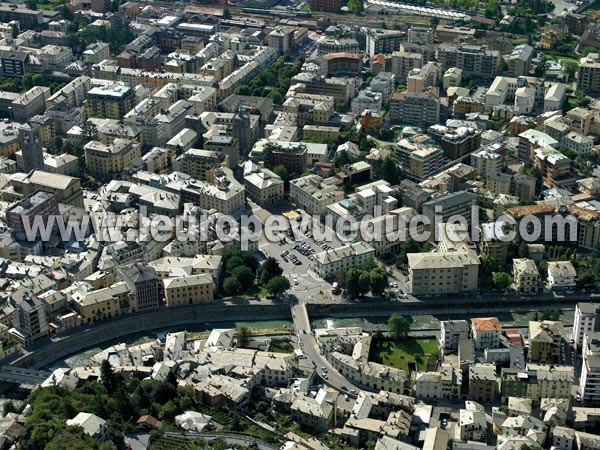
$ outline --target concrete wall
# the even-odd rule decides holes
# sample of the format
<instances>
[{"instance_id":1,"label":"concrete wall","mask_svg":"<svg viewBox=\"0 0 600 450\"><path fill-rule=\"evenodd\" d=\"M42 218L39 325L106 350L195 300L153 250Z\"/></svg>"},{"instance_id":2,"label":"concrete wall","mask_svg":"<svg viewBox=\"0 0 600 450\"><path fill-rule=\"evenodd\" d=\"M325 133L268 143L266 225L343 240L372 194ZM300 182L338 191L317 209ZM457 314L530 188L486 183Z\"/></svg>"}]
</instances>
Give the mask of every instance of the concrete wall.
<instances>
[{"instance_id":1,"label":"concrete wall","mask_svg":"<svg viewBox=\"0 0 600 450\"><path fill-rule=\"evenodd\" d=\"M35 369L42 368L68 356L111 340L122 338L128 335L156 329L209 322L271 320L291 320L291 311L288 304L269 304L257 305L243 304L232 306L220 304L206 305L187 306L175 308L164 308L123 316L88 326L69 330L71 333L54 341L46 340L38 342L32 347L27 349L30 353L15 360L12 364L19 367Z\"/></svg>"}]
</instances>

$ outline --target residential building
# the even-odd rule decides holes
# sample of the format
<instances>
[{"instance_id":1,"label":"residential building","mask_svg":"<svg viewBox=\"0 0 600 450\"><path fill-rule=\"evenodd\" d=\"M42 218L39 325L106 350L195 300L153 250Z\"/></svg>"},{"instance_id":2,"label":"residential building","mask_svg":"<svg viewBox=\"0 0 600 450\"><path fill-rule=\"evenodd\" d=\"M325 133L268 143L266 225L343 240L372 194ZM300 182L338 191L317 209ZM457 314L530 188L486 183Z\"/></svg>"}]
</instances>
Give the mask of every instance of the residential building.
<instances>
[{"instance_id":1,"label":"residential building","mask_svg":"<svg viewBox=\"0 0 600 450\"><path fill-rule=\"evenodd\" d=\"M80 317L81 323L86 324L92 323L137 311L137 306L135 300L126 282L117 282L109 287L97 290L89 291L73 299L73 307Z\"/></svg>"},{"instance_id":2,"label":"residential building","mask_svg":"<svg viewBox=\"0 0 600 450\"><path fill-rule=\"evenodd\" d=\"M580 349L582 345L584 335L587 333L599 331L600 324L597 320L598 313L597 306L593 303L581 302L576 304L573 331L574 346L576 350Z\"/></svg>"},{"instance_id":3,"label":"residential building","mask_svg":"<svg viewBox=\"0 0 600 450\"><path fill-rule=\"evenodd\" d=\"M529 321L529 360L532 362L547 364L554 363L560 363L561 346L563 341L564 328L562 322L558 321L551 321L546 320L542 321Z\"/></svg>"},{"instance_id":4,"label":"residential building","mask_svg":"<svg viewBox=\"0 0 600 450\"><path fill-rule=\"evenodd\" d=\"M348 38L338 38L326 36L323 36L318 39L316 46L318 55L320 56L332 53L345 53L360 54L360 44L356 39Z\"/></svg>"},{"instance_id":5,"label":"residential building","mask_svg":"<svg viewBox=\"0 0 600 450\"><path fill-rule=\"evenodd\" d=\"M261 169L258 167L253 167L250 171L246 171L246 165L250 165L254 166L252 162L245 163L244 182L247 197L259 205L264 206L275 203L284 199L284 181L275 173L268 169Z\"/></svg>"},{"instance_id":6,"label":"residential building","mask_svg":"<svg viewBox=\"0 0 600 450\"><path fill-rule=\"evenodd\" d=\"M224 160L224 156L220 152L191 148L178 157L173 163L173 169L188 174L194 178L200 180L208 180L208 174L215 169L221 166Z\"/></svg>"},{"instance_id":7,"label":"residential building","mask_svg":"<svg viewBox=\"0 0 600 450\"><path fill-rule=\"evenodd\" d=\"M471 249L467 249L456 252L424 253L408 253L408 284L413 295L428 295L471 292L477 289L478 279L479 260L475 251Z\"/></svg>"},{"instance_id":8,"label":"residential building","mask_svg":"<svg viewBox=\"0 0 600 450\"><path fill-rule=\"evenodd\" d=\"M18 128L19 124L12 122L0 122L0 155L3 157L7 157L18 152L20 148Z\"/></svg>"},{"instance_id":9,"label":"residential building","mask_svg":"<svg viewBox=\"0 0 600 450\"><path fill-rule=\"evenodd\" d=\"M475 318L471 319L471 325L472 335L476 349L479 350L500 348L500 338L502 327L497 317L484 317L482 318Z\"/></svg>"},{"instance_id":10,"label":"residential building","mask_svg":"<svg viewBox=\"0 0 600 450\"><path fill-rule=\"evenodd\" d=\"M574 367L570 366L548 365L544 365L529 363L525 367L507 368L503 368L501 374L501 395L503 400L509 397L516 397L532 399L536 403L545 398L564 399L569 399L571 395L572 384L574 380Z\"/></svg>"},{"instance_id":11,"label":"residential building","mask_svg":"<svg viewBox=\"0 0 600 450\"><path fill-rule=\"evenodd\" d=\"M577 275L575 267L571 261L548 261L547 278L548 285L552 290L567 289L572 289L576 287L576 277Z\"/></svg>"},{"instance_id":12,"label":"residential building","mask_svg":"<svg viewBox=\"0 0 600 450\"><path fill-rule=\"evenodd\" d=\"M55 194L43 190L39 190L30 194L23 200L13 205L6 210L6 222L12 233L20 233L24 235L26 229L31 226L38 216L46 224L50 216L58 217L59 212L57 199ZM28 227L24 225L28 222Z\"/></svg>"},{"instance_id":13,"label":"residential building","mask_svg":"<svg viewBox=\"0 0 600 450\"><path fill-rule=\"evenodd\" d=\"M206 150L219 152L224 155L227 162L227 167L233 170L236 169L239 163L240 153L239 140L232 136L221 134L214 134L204 139L204 147Z\"/></svg>"},{"instance_id":14,"label":"residential building","mask_svg":"<svg viewBox=\"0 0 600 450\"><path fill-rule=\"evenodd\" d=\"M581 368L579 391L584 402L597 403L600 399L600 333L596 332L585 332L583 338L582 346L581 346L583 362Z\"/></svg>"},{"instance_id":15,"label":"residential building","mask_svg":"<svg viewBox=\"0 0 600 450\"><path fill-rule=\"evenodd\" d=\"M515 258L513 261L513 277L515 289L521 292L538 292L541 286L541 281L539 271L534 261L526 258Z\"/></svg>"},{"instance_id":16,"label":"residential building","mask_svg":"<svg viewBox=\"0 0 600 450\"><path fill-rule=\"evenodd\" d=\"M438 49L438 58L442 65L442 71L444 72L453 67L457 67L463 71L463 76L470 78L483 79L490 79L496 76L499 64L500 52L496 50L491 50L484 46L475 45L457 44L442 42Z\"/></svg>"},{"instance_id":17,"label":"residential building","mask_svg":"<svg viewBox=\"0 0 600 450\"><path fill-rule=\"evenodd\" d=\"M83 53L83 61L88 64L97 64L102 61L109 59L110 55L110 51L108 43L97 41L97 42L89 44L86 48Z\"/></svg>"},{"instance_id":18,"label":"residential building","mask_svg":"<svg viewBox=\"0 0 600 450\"><path fill-rule=\"evenodd\" d=\"M122 267L117 270L119 279L124 281L135 298L135 303L138 310L143 310L158 307L161 303L162 293L160 288L159 281L155 271L151 266L135 263L128 267Z\"/></svg>"},{"instance_id":19,"label":"residential building","mask_svg":"<svg viewBox=\"0 0 600 450\"><path fill-rule=\"evenodd\" d=\"M429 218L431 224L435 224L435 215L441 216L442 222L446 223L451 216L455 215L462 216L466 220L468 224L471 222L472 208L477 203L477 195L473 193L465 191L458 191L423 203L422 208L423 214Z\"/></svg>"},{"instance_id":20,"label":"residential building","mask_svg":"<svg viewBox=\"0 0 600 450\"><path fill-rule=\"evenodd\" d=\"M596 53L588 53L588 55L580 59L579 64L579 68L577 76L577 87L587 95L594 96L594 97L600 95L600 54Z\"/></svg>"},{"instance_id":21,"label":"residential building","mask_svg":"<svg viewBox=\"0 0 600 450\"><path fill-rule=\"evenodd\" d=\"M517 77L524 75L528 75L531 66L531 62L534 50L533 47L526 44L522 44L514 47L511 53L506 58L508 66L508 76Z\"/></svg>"},{"instance_id":22,"label":"residential building","mask_svg":"<svg viewBox=\"0 0 600 450\"><path fill-rule=\"evenodd\" d=\"M362 56L356 53L342 52L337 53L328 53L322 56L326 67L327 76L354 76L362 71Z\"/></svg>"},{"instance_id":23,"label":"residential building","mask_svg":"<svg viewBox=\"0 0 600 450\"><path fill-rule=\"evenodd\" d=\"M314 254L314 260L310 267L322 278L327 279L335 277L340 272L345 273L348 269L363 266L367 260L373 257L375 251L374 248L363 242L359 242L352 244L348 244L335 248Z\"/></svg>"},{"instance_id":24,"label":"residential building","mask_svg":"<svg viewBox=\"0 0 600 450\"><path fill-rule=\"evenodd\" d=\"M134 160L141 157L141 153L140 146L127 139L116 138L111 144L107 145L97 141L90 141L84 146L86 166L91 173L99 177L111 177L122 172L131 165Z\"/></svg>"},{"instance_id":25,"label":"residential building","mask_svg":"<svg viewBox=\"0 0 600 450\"><path fill-rule=\"evenodd\" d=\"M561 146L575 153L579 156L585 158L590 156L594 147L593 143L593 139L578 132L574 131L571 131L566 134L562 136L560 140Z\"/></svg>"},{"instance_id":26,"label":"residential building","mask_svg":"<svg viewBox=\"0 0 600 450\"><path fill-rule=\"evenodd\" d=\"M405 171L408 178L413 181L420 182L439 172L442 168L444 164L444 159L443 150L439 147L426 142L425 143L416 138L411 140L404 138L396 144L396 159Z\"/></svg>"},{"instance_id":27,"label":"residential building","mask_svg":"<svg viewBox=\"0 0 600 450\"><path fill-rule=\"evenodd\" d=\"M335 185L327 185L323 183L323 179L317 175L308 175L290 181L290 200L295 203L298 207L304 210L309 214L314 215L324 216L328 205L344 200L344 191Z\"/></svg>"},{"instance_id":28,"label":"residential building","mask_svg":"<svg viewBox=\"0 0 600 450\"><path fill-rule=\"evenodd\" d=\"M116 84L109 86L95 87L89 90L86 95L85 110L87 117L107 118L116 119L122 119L128 111L130 111L135 105L135 93L133 89L128 86L120 84Z\"/></svg>"},{"instance_id":29,"label":"residential building","mask_svg":"<svg viewBox=\"0 0 600 450\"><path fill-rule=\"evenodd\" d=\"M214 297L215 285L213 278L210 274L195 275L172 278L167 278L163 280L164 290L164 297L166 301L166 305L170 307L195 304L212 301Z\"/></svg>"},{"instance_id":30,"label":"residential building","mask_svg":"<svg viewBox=\"0 0 600 450\"><path fill-rule=\"evenodd\" d=\"M427 127L434 124L439 123L440 111L440 106L439 97L436 89L433 89L428 92L412 92L404 91L393 94L390 101L390 107L389 118L392 123L399 124L405 124L423 127Z\"/></svg>"},{"instance_id":31,"label":"residential building","mask_svg":"<svg viewBox=\"0 0 600 450\"><path fill-rule=\"evenodd\" d=\"M48 327L44 305L37 297L31 296L26 296L16 305L16 309L14 313L13 325L16 332L12 334L23 344L28 345L48 336Z\"/></svg>"},{"instance_id":32,"label":"residential building","mask_svg":"<svg viewBox=\"0 0 600 450\"><path fill-rule=\"evenodd\" d=\"M440 350L445 354L455 353L458 349L459 342L469 338L469 323L465 320L448 320L446 321L441 321L440 324L441 329L440 334Z\"/></svg>"},{"instance_id":33,"label":"residential building","mask_svg":"<svg viewBox=\"0 0 600 450\"><path fill-rule=\"evenodd\" d=\"M470 365L469 369L469 399L482 403L493 403L499 391L499 384L496 375L496 366L493 364L485 364L478 363Z\"/></svg>"},{"instance_id":34,"label":"residential building","mask_svg":"<svg viewBox=\"0 0 600 450\"><path fill-rule=\"evenodd\" d=\"M396 30L374 29L369 29L366 36L366 51L368 55L372 56L376 54L389 54L399 49L401 43L406 40L406 35L404 32Z\"/></svg>"}]
</instances>

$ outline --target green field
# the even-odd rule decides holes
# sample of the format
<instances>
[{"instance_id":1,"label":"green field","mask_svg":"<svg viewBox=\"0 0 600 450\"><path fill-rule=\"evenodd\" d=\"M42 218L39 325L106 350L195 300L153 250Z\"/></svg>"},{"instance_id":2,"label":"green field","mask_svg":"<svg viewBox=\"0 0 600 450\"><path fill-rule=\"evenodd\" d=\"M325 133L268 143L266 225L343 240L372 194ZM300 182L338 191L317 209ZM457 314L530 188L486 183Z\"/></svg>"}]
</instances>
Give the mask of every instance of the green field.
<instances>
[{"instance_id":1,"label":"green field","mask_svg":"<svg viewBox=\"0 0 600 450\"><path fill-rule=\"evenodd\" d=\"M427 370L427 362L431 354L437 358L439 348L437 338L433 337L414 338L408 337L396 342L390 341L385 341L378 345L373 351L372 360L379 363L408 371L408 364L411 362L416 362L419 370L423 371Z\"/></svg>"}]
</instances>

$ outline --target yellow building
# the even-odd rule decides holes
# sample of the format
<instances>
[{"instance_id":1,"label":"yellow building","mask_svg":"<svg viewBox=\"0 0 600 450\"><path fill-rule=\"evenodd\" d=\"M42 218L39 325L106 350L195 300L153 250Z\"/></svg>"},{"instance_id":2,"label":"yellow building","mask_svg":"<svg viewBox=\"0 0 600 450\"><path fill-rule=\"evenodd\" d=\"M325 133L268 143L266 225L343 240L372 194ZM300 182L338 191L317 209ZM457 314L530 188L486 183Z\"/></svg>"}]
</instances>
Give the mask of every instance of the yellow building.
<instances>
[{"instance_id":1,"label":"yellow building","mask_svg":"<svg viewBox=\"0 0 600 450\"><path fill-rule=\"evenodd\" d=\"M176 306L196 304L204 302L211 302L214 298L215 282L210 274L199 274L190 276L173 278L168 278L163 280L165 296L167 306Z\"/></svg>"},{"instance_id":2,"label":"yellow building","mask_svg":"<svg viewBox=\"0 0 600 450\"><path fill-rule=\"evenodd\" d=\"M109 176L121 173L125 168L129 167L134 159L141 157L140 145L127 139L116 138L111 144L107 145L97 141L91 141L84 145L86 166L90 172L96 176Z\"/></svg>"},{"instance_id":3,"label":"yellow building","mask_svg":"<svg viewBox=\"0 0 600 450\"><path fill-rule=\"evenodd\" d=\"M107 288L91 291L73 301L73 306L81 318L81 323L86 324L137 311L137 306L134 295L130 291L126 282L118 282Z\"/></svg>"},{"instance_id":4,"label":"yellow building","mask_svg":"<svg viewBox=\"0 0 600 450\"><path fill-rule=\"evenodd\" d=\"M11 123L0 122L0 155L7 157L19 151L20 147L18 137L17 124L11 122Z\"/></svg>"},{"instance_id":5,"label":"yellow building","mask_svg":"<svg viewBox=\"0 0 600 450\"><path fill-rule=\"evenodd\" d=\"M39 126L39 134L42 145L46 145L53 141L55 137L55 132L54 121L49 117L45 115L39 115L32 117L29 121L30 124L35 124Z\"/></svg>"}]
</instances>

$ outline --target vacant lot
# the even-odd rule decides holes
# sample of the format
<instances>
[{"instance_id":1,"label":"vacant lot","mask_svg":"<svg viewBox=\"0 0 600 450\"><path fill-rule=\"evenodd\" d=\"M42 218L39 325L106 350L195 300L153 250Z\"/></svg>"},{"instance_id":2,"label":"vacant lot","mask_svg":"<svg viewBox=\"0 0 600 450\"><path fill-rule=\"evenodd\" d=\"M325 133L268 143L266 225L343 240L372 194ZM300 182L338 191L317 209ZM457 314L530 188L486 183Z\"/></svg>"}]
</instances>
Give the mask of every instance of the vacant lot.
<instances>
[{"instance_id":1,"label":"vacant lot","mask_svg":"<svg viewBox=\"0 0 600 450\"><path fill-rule=\"evenodd\" d=\"M437 358L438 350L439 349L437 339L433 336L418 338L407 337L397 341L384 341L377 345L373 352L372 357L373 361L386 365L408 371L408 363L415 362L420 370L424 371L427 370L427 362L431 354Z\"/></svg>"}]
</instances>

